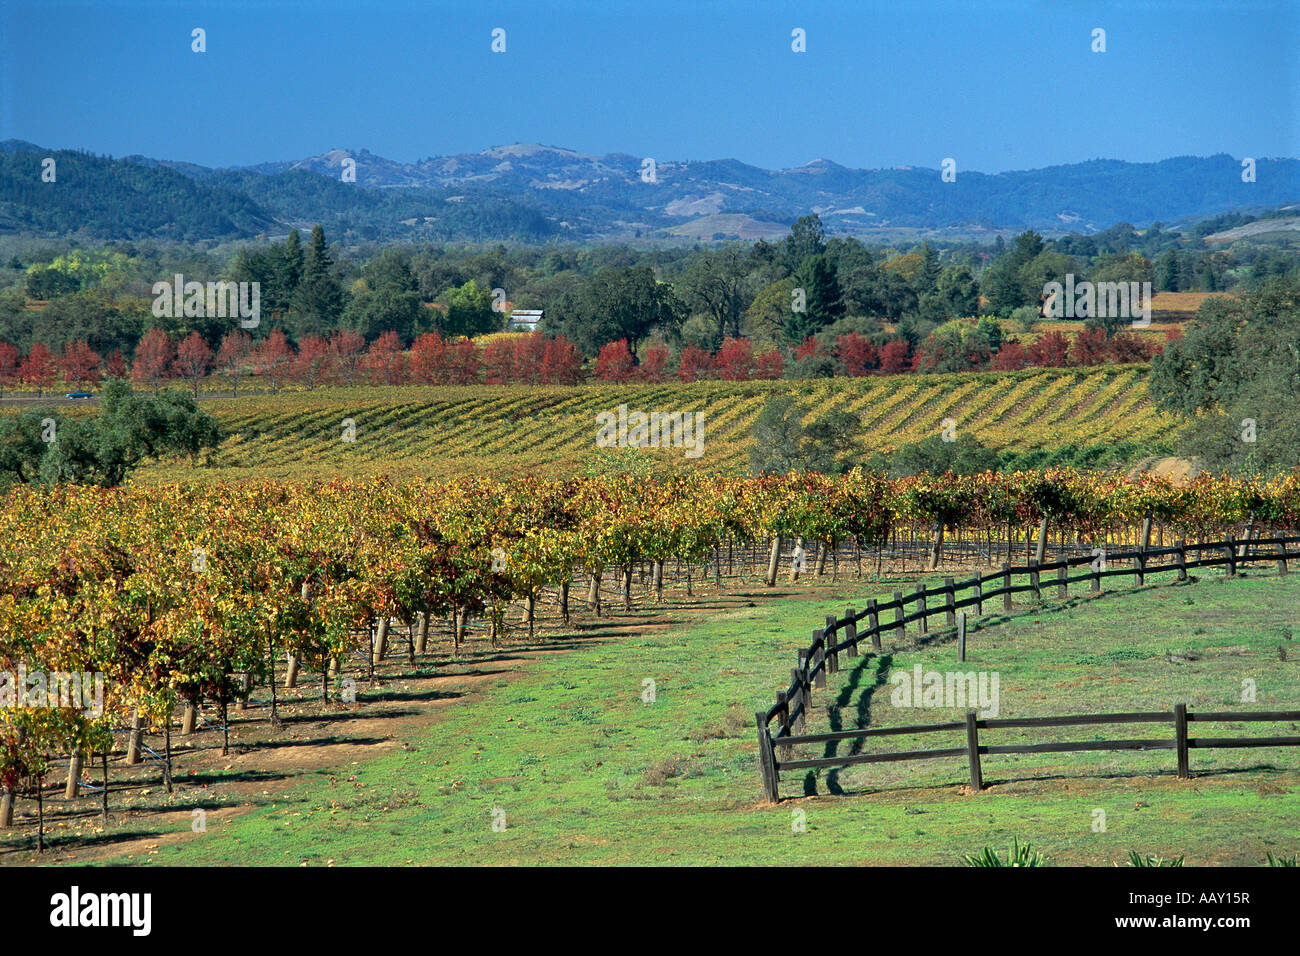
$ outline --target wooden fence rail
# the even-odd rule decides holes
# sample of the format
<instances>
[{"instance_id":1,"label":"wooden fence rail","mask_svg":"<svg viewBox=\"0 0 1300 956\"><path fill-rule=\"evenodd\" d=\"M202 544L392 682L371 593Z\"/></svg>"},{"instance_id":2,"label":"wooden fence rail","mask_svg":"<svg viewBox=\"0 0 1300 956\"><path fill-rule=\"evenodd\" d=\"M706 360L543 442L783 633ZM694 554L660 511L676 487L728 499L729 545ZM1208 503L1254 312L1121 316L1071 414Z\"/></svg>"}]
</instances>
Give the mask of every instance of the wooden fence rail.
<instances>
[{"instance_id":1,"label":"wooden fence rail","mask_svg":"<svg viewBox=\"0 0 1300 956\"><path fill-rule=\"evenodd\" d=\"M811 734L772 739L764 726L760 731L760 758L765 794L770 801L779 802L779 782L782 771L834 768L870 763L967 757L972 791L983 789L982 756L989 755L1139 750L1176 750L1178 777L1190 777L1189 752L1194 749L1279 747L1300 746L1300 736L1248 737L1189 737L1188 725L1195 722L1224 722L1243 723L1300 721L1300 711L1244 712L1189 712L1184 703L1177 703L1171 712L1099 714L1025 718L979 718L975 710L968 710L964 721ZM1172 737L1048 742L1031 744L992 745L980 743L980 732L1012 728L1050 728L1102 724L1163 724L1174 731ZM965 730L965 744L947 748L870 753L803 759L780 759L780 751L787 753L795 746L909 734L950 733Z\"/></svg>"},{"instance_id":2,"label":"wooden fence rail","mask_svg":"<svg viewBox=\"0 0 1300 956\"><path fill-rule=\"evenodd\" d=\"M800 651L789 689L778 693L776 705L756 714L761 773L766 796L776 802L781 770L814 769L866 763L967 755L971 765L973 788L979 790L979 754L1058 752L1115 749L1178 749L1180 775L1186 776L1189 747L1300 746L1300 737L1267 738L1275 743L1257 743L1258 738L1186 738L1188 720L1300 720L1300 712L1282 714L1189 714L1181 703L1173 713L1089 715L1041 718L977 719L972 711L965 722L801 735L811 709L813 688L825 687L826 673L838 672L840 655L856 658L862 641L870 640L873 651L882 649L882 634L895 632L903 640L908 624L917 623L921 634L928 634L929 620L943 614L947 628L955 624L958 612L971 607L982 617L985 602L1003 597L1002 611L1011 611L1013 594L1032 593L1036 602L1042 600L1043 573L1054 572L1058 600L1067 598L1069 585L1088 583L1091 593L1101 592L1101 578L1127 575L1144 584L1147 575L1175 571L1179 581L1186 581L1188 570L1226 565L1228 576L1234 576L1241 565L1273 561L1279 574L1288 574L1288 560L1300 557L1300 551L1287 551L1288 546L1300 543L1300 536L1237 540L1231 535L1222 541L1139 549L1073 557L1020 567L1003 564L1000 571L958 582L946 577L942 585L928 588L921 583L910 596L896 590L890 600L871 599L863 611L848 610L843 618L828 616L824 627L814 631L809 648ZM1174 721L1179 729L1174 740L1112 741L985 747L978 745L978 729L1020 726L1068 726L1087 723L1121 723ZM899 734L966 729L966 747L779 761L776 748L787 754L794 745ZM1070 576L1070 568L1088 564L1088 572ZM927 601L936 596L944 600L932 607ZM1130 561L1134 567L1116 567ZM1019 576L1025 583L1011 583Z\"/></svg>"}]
</instances>

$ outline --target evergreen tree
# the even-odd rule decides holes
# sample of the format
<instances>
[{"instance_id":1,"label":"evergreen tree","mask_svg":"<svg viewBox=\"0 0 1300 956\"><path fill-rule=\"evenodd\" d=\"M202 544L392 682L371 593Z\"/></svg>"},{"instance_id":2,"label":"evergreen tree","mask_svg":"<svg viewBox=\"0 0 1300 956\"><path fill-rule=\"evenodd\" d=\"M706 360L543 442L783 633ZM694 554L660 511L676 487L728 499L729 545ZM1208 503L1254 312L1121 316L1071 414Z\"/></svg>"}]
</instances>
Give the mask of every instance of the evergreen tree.
<instances>
[{"instance_id":1,"label":"evergreen tree","mask_svg":"<svg viewBox=\"0 0 1300 956\"><path fill-rule=\"evenodd\" d=\"M818 214L798 217L789 234L782 242L782 254L787 270L792 273L799 269L808 257L820 255L826 251L825 230Z\"/></svg>"},{"instance_id":2,"label":"evergreen tree","mask_svg":"<svg viewBox=\"0 0 1300 956\"><path fill-rule=\"evenodd\" d=\"M295 228L290 231L285 243L283 254L285 287L289 296L295 293L302 279L305 265L305 259L298 230Z\"/></svg>"},{"instance_id":3,"label":"evergreen tree","mask_svg":"<svg viewBox=\"0 0 1300 956\"><path fill-rule=\"evenodd\" d=\"M976 315L979 305L979 288L967 265L952 266L944 270L937 284L938 294L944 303L948 317L959 317Z\"/></svg>"},{"instance_id":4,"label":"evergreen tree","mask_svg":"<svg viewBox=\"0 0 1300 956\"><path fill-rule=\"evenodd\" d=\"M293 331L298 338L310 334L323 334L335 328L344 308L344 293L339 281L333 272L333 261L326 244L323 228L319 224L313 227L301 280L292 299Z\"/></svg>"},{"instance_id":5,"label":"evergreen tree","mask_svg":"<svg viewBox=\"0 0 1300 956\"><path fill-rule=\"evenodd\" d=\"M790 341L798 342L820 331L843 315L845 307L835 267L825 254L818 254L806 258L795 277L795 290L803 289L804 308L802 312L791 310L786 319L784 332Z\"/></svg>"},{"instance_id":6,"label":"evergreen tree","mask_svg":"<svg viewBox=\"0 0 1300 956\"><path fill-rule=\"evenodd\" d=\"M252 250L244 247L239 250L230 269L231 281L257 283L259 287L260 303L263 310L274 315L282 315L289 310L296 285L290 281L281 250L274 247Z\"/></svg>"},{"instance_id":7,"label":"evergreen tree","mask_svg":"<svg viewBox=\"0 0 1300 956\"><path fill-rule=\"evenodd\" d=\"M924 295L935 292L941 272L937 253L928 241L922 243L921 254L922 261L914 282L918 297Z\"/></svg>"},{"instance_id":8,"label":"evergreen tree","mask_svg":"<svg viewBox=\"0 0 1300 956\"><path fill-rule=\"evenodd\" d=\"M322 279L330 275L333 262L328 249L322 226L318 224L311 229L310 244L303 272L303 281L310 281Z\"/></svg>"},{"instance_id":9,"label":"evergreen tree","mask_svg":"<svg viewBox=\"0 0 1300 956\"><path fill-rule=\"evenodd\" d=\"M990 309L1002 316L1009 316L1013 309L1023 305L1038 305L1039 297L1036 292L1028 301L1022 269L1038 257L1045 250L1041 235L1031 230L1017 236L1013 245L1001 253L981 278L981 289L989 301ZM1000 245L994 245L998 249L1005 248Z\"/></svg>"}]
</instances>

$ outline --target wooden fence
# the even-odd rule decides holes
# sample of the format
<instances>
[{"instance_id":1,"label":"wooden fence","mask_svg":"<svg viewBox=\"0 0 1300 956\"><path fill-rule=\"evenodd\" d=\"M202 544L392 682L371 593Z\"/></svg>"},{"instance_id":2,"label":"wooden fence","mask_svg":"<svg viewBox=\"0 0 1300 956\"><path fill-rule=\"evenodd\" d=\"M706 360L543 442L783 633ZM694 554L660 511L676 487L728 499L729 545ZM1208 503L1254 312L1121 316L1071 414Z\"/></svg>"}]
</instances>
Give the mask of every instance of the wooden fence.
<instances>
[{"instance_id":1,"label":"wooden fence","mask_svg":"<svg viewBox=\"0 0 1300 956\"><path fill-rule=\"evenodd\" d=\"M910 595L896 590L891 601L869 600L864 611L849 609L843 618L827 617L825 628L814 630L809 648L800 651L788 689L778 693L775 705L756 714L759 743L759 765L766 797L778 802L781 771L838 767L862 763L966 756L970 763L972 789L982 788L979 754L1039 753L1096 750L1178 749L1178 775L1187 776L1187 751L1192 748L1300 745L1300 737L1250 738L1187 738L1188 721L1269 721L1300 720L1300 712L1188 713L1183 703L1166 713L1131 713L1032 718L980 719L972 710L959 722L802 735L812 704L812 690L825 687L826 675L840 670L840 655L857 658L860 642L870 641L872 650L882 650L882 636L889 633L904 640L908 624L915 624L920 635L929 633L929 620L942 614L946 628L955 628L968 607L982 617L985 602L1002 598L1002 611L1011 611L1013 594L1031 594L1039 602L1045 587L1055 587L1058 600L1067 599L1069 586L1087 582L1092 593L1100 592L1103 577L1132 576L1136 585L1144 584L1148 574L1176 573L1178 581L1187 581L1188 570L1221 566L1233 577L1241 566L1273 562L1279 575L1288 573L1289 560L1300 558L1300 551L1288 551L1288 546L1300 543L1300 536L1239 540L1230 535L1222 541L1136 549L1092 556L1084 555L1020 567L1003 564L1001 570L959 582L946 577L942 586L926 588L922 582ZM1175 737L1170 740L1125 740L991 746L978 744L979 729L1163 722L1175 724ZM966 745L953 748L839 756L797 760L788 757L794 745L965 729ZM964 626L960 628L960 659L964 659ZM1085 573L1070 575L1071 568L1087 565ZM929 599L943 599L932 607Z\"/></svg>"}]
</instances>

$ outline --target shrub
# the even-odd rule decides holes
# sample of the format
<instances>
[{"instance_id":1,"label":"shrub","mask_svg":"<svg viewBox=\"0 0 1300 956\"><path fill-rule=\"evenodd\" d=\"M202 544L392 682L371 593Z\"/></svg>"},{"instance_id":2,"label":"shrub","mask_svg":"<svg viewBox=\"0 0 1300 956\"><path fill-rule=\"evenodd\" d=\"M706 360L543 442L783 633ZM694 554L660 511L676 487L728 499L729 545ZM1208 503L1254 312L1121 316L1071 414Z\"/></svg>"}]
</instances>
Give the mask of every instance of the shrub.
<instances>
[{"instance_id":1,"label":"shrub","mask_svg":"<svg viewBox=\"0 0 1300 956\"><path fill-rule=\"evenodd\" d=\"M965 866L980 867L1041 867L1046 865L1047 857L1041 852L1033 851L1029 843L1021 845L1017 839L1013 839L1013 844L1005 860L996 853L991 847L985 846L979 854L962 856Z\"/></svg>"},{"instance_id":2,"label":"shrub","mask_svg":"<svg viewBox=\"0 0 1300 956\"><path fill-rule=\"evenodd\" d=\"M1180 855L1174 858L1166 859L1154 854L1149 854L1145 857L1140 856L1136 851L1130 850L1128 862L1130 866L1137 867L1184 867L1184 856Z\"/></svg>"}]
</instances>

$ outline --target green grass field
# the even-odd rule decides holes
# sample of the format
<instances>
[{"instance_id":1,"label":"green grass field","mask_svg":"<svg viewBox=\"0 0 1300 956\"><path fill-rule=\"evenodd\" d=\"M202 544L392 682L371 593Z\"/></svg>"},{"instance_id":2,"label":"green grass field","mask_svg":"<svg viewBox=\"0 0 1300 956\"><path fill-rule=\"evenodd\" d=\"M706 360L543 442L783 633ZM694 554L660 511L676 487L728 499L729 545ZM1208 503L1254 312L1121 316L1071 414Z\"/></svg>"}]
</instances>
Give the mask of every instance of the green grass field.
<instances>
[{"instance_id":1,"label":"green grass field","mask_svg":"<svg viewBox=\"0 0 1300 956\"><path fill-rule=\"evenodd\" d=\"M985 792L967 794L964 759L874 765L783 780L781 805L761 803L753 715L787 684L795 653L826 614L891 590L889 582L816 582L804 593L774 597L731 590L727 607L663 610L644 631L543 656L479 685L475 694L442 709L380 758L306 776L288 791L253 800L250 812L209 824L206 833L160 833L152 851L104 858L104 862L172 864L950 864L988 844L1003 851L1015 836L1046 852L1054 865L1124 863L1129 848L1198 864L1259 865L1268 851L1287 856L1300 852L1300 748L1192 751L1192 780L1177 780L1172 751L985 757ZM1280 577L1260 571L1231 580L1209 573L1186 585L1160 584L985 618L970 634L966 667L1000 673L1000 716L1171 709L1180 700L1195 710L1300 709L1300 648L1292 638L1300 611L1300 574ZM815 696L810 730L951 720L955 712L892 707L886 668L954 668L955 644L942 637L920 646L885 644L884 655L848 661ZM1193 725L1193 735L1296 734L1294 725ZM180 809L208 806L203 788L189 786L172 799ZM1061 732L1063 740L1112 735L1118 729L1085 727ZM391 686L371 692L360 713L401 692ZM1256 681L1257 702L1240 702L1245 678ZM646 679L655 681L656 702L641 701ZM1148 725L1139 734L1164 737L1173 729ZM1106 812L1106 832L1093 831L1097 810ZM917 746L957 746L932 736Z\"/></svg>"},{"instance_id":2,"label":"green grass field","mask_svg":"<svg viewBox=\"0 0 1300 956\"><path fill-rule=\"evenodd\" d=\"M1067 443L1083 446L1123 443L1145 446L1168 441L1176 424L1150 405L1143 366L1109 366L1089 369L825 379L812 381L721 382L575 386L487 386L327 389L204 401L229 436L204 468L194 469L182 461L143 469L136 480L332 477L337 474L444 475L478 472L500 476L579 471L595 450L596 414L626 403L632 410L704 412L705 454L687 461L679 450L646 451L666 466L721 470L747 467L751 427L769 393L789 392L816 417L837 408L859 416L863 428L856 441L862 458L940 433L947 418L994 449L1055 450ZM356 442L342 442L344 418L355 421Z\"/></svg>"}]
</instances>

